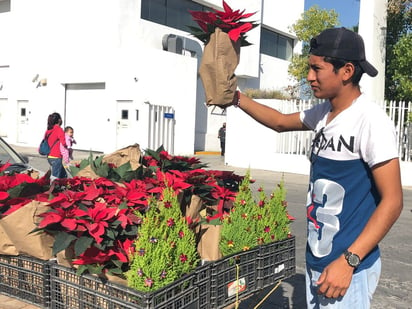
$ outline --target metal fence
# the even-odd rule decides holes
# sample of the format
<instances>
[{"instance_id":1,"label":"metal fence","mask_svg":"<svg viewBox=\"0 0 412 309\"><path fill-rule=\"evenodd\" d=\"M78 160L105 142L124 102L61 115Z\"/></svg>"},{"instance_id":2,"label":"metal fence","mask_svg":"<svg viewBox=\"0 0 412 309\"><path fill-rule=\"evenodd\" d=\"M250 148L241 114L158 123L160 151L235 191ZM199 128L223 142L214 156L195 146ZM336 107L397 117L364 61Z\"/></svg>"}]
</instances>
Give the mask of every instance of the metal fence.
<instances>
[{"instance_id":1,"label":"metal fence","mask_svg":"<svg viewBox=\"0 0 412 309\"><path fill-rule=\"evenodd\" d=\"M412 113L412 102L398 101L384 101L376 103L384 109L392 121L393 121L398 139L398 146L399 156L402 161L408 162L412 162L412 124L410 120ZM313 132L308 131L302 131L298 132L289 132L279 135L279 142L276 151L283 154L297 154L299 155L306 154L310 147ZM301 111L309 108L315 103L312 101L278 101L276 104L276 108L285 113L291 113Z\"/></svg>"}]
</instances>

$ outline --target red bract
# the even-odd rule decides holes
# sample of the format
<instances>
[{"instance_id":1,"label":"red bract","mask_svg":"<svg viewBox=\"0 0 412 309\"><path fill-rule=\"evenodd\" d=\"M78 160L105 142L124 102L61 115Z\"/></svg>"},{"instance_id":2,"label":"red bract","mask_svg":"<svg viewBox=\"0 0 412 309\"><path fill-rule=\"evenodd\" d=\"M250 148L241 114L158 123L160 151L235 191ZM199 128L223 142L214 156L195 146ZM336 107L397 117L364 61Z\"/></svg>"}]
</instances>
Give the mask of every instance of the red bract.
<instances>
[{"instance_id":1,"label":"red bract","mask_svg":"<svg viewBox=\"0 0 412 309\"><path fill-rule=\"evenodd\" d=\"M6 175L0 176L0 191L6 191L23 183L35 183L39 180L37 180L26 174L16 174L12 175Z\"/></svg>"},{"instance_id":2,"label":"red bract","mask_svg":"<svg viewBox=\"0 0 412 309\"><path fill-rule=\"evenodd\" d=\"M122 209L118 211L117 216L117 220L120 221L120 224L123 229L130 225L139 225L141 222L141 218L136 216L133 212L128 209Z\"/></svg>"},{"instance_id":3,"label":"red bract","mask_svg":"<svg viewBox=\"0 0 412 309\"><path fill-rule=\"evenodd\" d=\"M73 264L78 265L90 265L97 264L102 265L109 261L111 257L110 256L107 252L104 252L95 247L90 247L83 253L79 255L79 257L73 261Z\"/></svg>"},{"instance_id":4,"label":"red bract","mask_svg":"<svg viewBox=\"0 0 412 309\"><path fill-rule=\"evenodd\" d=\"M12 165L8 162L4 163L6 164L0 164L0 173L2 173L8 169L6 168L8 168Z\"/></svg>"},{"instance_id":5,"label":"red bract","mask_svg":"<svg viewBox=\"0 0 412 309\"><path fill-rule=\"evenodd\" d=\"M179 192L190 187L191 187L191 185L185 182L185 178L184 174L178 171L172 171L165 173L159 170L158 170L156 174L157 178L159 182L171 187L175 190L173 191Z\"/></svg>"},{"instance_id":6,"label":"red bract","mask_svg":"<svg viewBox=\"0 0 412 309\"><path fill-rule=\"evenodd\" d=\"M213 12L193 11L189 10L193 20L198 24L200 28L188 27L192 30L192 34L206 44L209 40L210 34L214 32L216 28L220 28L224 32L228 33L231 40L235 42L241 39L242 46L251 45L246 40L245 34L258 25L254 22L249 22L241 21L254 15L256 13L243 13L246 11L234 10L223 0L223 5L224 11L213 10Z\"/></svg>"},{"instance_id":7,"label":"red bract","mask_svg":"<svg viewBox=\"0 0 412 309\"><path fill-rule=\"evenodd\" d=\"M108 208L106 203L95 202L94 207L90 208L86 211L83 211L85 219L85 226L90 234L96 241L99 245L103 240L102 236L105 232L105 230L108 226L108 221L114 217L116 213L116 208ZM80 209L79 212L83 212Z\"/></svg>"},{"instance_id":8,"label":"red bract","mask_svg":"<svg viewBox=\"0 0 412 309\"><path fill-rule=\"evenodd\" d=\"M10 195L6 192L0 192L0 201L6 200L9 196Z\"/></svg>"},{"instance_id":9,"label":"red bract","mask_svg":"<svg viewBox=\"0 0 412 309\"><path fill-rule=\"evenodd\" d=\"M39 217L43 218L39 224L39 228L45 228L53 224L59 223L65 230L70 232L73 231L84 231L87 229L82 225L79 224L84 222L76 218L83 213L77 209L68 209L70 210L60 208L56 208L50 211L40 214Z\"/></svg>"},{"instance_id":10,"label":"red bract","mask_svg":"<svg viewBox=\"0 0 412 309\"><path fill-rule=\"evenodd\" d=\"M31 202L31 199L27 198L15 198L7 201L3 206L3 207L7 205L9 207L7 211L3 212L3 216L6 216L21 208L22 207Z\"/></svg>"}]
</instances>

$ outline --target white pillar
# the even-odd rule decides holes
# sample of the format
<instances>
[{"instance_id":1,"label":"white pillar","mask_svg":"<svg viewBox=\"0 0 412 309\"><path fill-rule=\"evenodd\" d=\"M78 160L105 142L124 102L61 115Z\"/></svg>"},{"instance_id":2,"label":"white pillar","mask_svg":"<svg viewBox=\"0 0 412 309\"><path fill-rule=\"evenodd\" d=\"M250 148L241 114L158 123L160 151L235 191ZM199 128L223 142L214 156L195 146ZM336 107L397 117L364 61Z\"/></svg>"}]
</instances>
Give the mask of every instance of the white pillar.
<instances>
[{"instance_id":1,"label":"white pillar","mask_svg":"<svg viewBox=\"0 0 412 309\"><path fill-rule=\"evenodd\" d=\"M378 103L382 102L384 99L385 77L385 60L386 20L387 0L360 0L359 34L363 37L365 45L366 58L379 72L377 76L373 78L366 74L364 74L360 83L362 92L364 92L372 99Z\"/></svg>"}]
</instances>

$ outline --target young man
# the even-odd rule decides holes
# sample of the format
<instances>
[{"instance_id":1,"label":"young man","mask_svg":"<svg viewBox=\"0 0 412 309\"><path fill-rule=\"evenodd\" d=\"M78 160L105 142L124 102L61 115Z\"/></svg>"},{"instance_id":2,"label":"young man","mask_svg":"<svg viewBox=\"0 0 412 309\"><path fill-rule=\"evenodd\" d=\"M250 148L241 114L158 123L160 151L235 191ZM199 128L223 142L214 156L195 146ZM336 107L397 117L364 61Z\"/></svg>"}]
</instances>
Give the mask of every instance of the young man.
<instances>
[{"instance_id":1,"label":"young man","mask_svg":"<svg viewBox=\"0 0 412 309\"><path fill-rule=\"evenodd\" d=\"M310 181L307 205L308 233L306 255L307 271L306 275L308 308L369 308L371 299L377 285L380 274L380 256L378 244L389 230L399 216L403 206L403 200L395 130L392 123L381 108L370 102L360 90L359 81L363 73L376 77L378 72L365 58L363 39L357 34L344 28L326 29L310 41L310 48L308 80L315 96L327 101L301 113L283 114L267 106L258 103L236 91L233 103L260 123L279 132L298 130L313 130L316 134L312 144Z\"/></svg>"}]
</instances>

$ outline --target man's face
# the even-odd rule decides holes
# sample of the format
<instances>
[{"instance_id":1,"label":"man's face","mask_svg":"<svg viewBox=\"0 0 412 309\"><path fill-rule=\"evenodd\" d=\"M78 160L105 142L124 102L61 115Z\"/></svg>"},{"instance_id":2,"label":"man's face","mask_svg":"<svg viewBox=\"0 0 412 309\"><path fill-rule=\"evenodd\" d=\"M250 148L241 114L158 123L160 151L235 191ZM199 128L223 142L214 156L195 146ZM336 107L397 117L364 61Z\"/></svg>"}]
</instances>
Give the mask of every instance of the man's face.
<instances>
[{"instance_id":1,"label":"man's face","mask_svg":"<svg viewBox=\"0 0 412 309\"><path fill-rule=\"evenodd\" d=\"M333 71L333 65L329 63L324 61L324 57L320 56L310 55L308 60L309 66L309 71L307 77L307 79L311 86L313 93L316 98L325 99L331 99L338 95L340 90L343 87L342 70L341 68L337 73Z\"/></svg>"}]
</instances>

